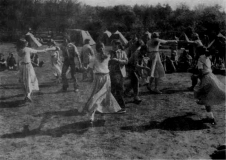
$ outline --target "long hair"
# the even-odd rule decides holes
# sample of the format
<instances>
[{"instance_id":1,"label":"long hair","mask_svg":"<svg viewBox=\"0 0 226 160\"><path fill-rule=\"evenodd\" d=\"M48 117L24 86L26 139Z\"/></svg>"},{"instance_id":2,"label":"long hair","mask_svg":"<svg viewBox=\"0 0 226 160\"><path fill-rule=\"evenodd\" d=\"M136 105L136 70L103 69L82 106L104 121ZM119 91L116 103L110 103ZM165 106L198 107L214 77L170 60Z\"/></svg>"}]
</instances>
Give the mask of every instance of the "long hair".
<instances>
[{"instance_id":1,"label":"long hair","mask_svg":"<svg viewBox=\"0 0 226 160\"><path fill-rule=\"evenodd\" d=\"M104 43L100 42L99 41L96 45L96 50L99 54L99 57L98 57L102 63L107 57L108 59L108 57L102 49L104 47Z\"/></svg>"}]
</instances>

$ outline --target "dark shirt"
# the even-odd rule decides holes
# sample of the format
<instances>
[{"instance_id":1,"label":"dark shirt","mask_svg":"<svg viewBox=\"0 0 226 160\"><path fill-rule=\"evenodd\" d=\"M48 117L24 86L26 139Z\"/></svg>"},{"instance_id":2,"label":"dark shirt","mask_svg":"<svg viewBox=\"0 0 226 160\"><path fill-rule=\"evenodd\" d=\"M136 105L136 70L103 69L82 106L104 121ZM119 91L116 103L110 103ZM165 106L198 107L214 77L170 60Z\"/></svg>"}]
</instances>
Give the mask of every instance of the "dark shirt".
<instances>
[{"instance_id":1,"label":"dark shirt","mask_svg":"<svg viewBox=\"0 0 226 160\"><path fill-rule=\"evenodd\" d=\"M14 66L16 63L16 61L14 57L9 57L7 60L8 67L9 66Z\"/></svg>"},{"instance_id":2,"label":"dark shirt","mask_svg":"<svg viewBox=\"0 0 226 160\"><path fill-rule=\"evenodd\" d=\"M119 63L113 60L110 60L109 63L109 67L110 73L120 73L121 72L120 69L120 65L118 64ZM111 56L111 58L117 58L116 53L116 51L110 50L109 53Z\"/></svg>"}]
</instances>

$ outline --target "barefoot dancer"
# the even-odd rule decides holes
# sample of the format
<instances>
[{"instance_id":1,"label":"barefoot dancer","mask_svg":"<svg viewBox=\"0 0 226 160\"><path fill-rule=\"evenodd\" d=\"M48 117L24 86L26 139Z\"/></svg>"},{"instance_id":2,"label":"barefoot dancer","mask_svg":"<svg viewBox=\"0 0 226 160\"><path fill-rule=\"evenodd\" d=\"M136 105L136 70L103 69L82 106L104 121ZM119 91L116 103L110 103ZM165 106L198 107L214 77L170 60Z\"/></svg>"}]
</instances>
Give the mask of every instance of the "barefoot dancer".
<instances>
[{"instance_id":1,"label":"barefoot dancer","mask_svg":"<svg viewBox=\"0 0 226 160\"><path fill-rule=\"evenodd\" d=\"M159 79L165 76L165 73L164 68L161 61L159 51L159 47L161 43L175 43L178 41L172 40L165 40L159 39L159 34L155 32L154 32L151 38L152 39L147 42L148 50L148 55L150 59L151 67L150 67L151 69L150 80L148 88L149 91L153 91L151 89L151 85L154 79L155 79L155 87L154 92L158 94L162 94L161 93L158 89L158 85Z\"/></svg>"},{"instance_id":2,"label":"barefoot dancer","mask_svg":"<svg viewBox=\"0 0 226 160\"><path fill-rule=\"evenodd\" d=\"M29 102L33 101L31 99L31 94L33 90L39 90L38 81L33 67L31 63L31 60L30 55L33 53L39 53L48 51L46 50L37 50L27 47L28 46L28 42L24 39L20 39L17 45L18 56L18 60L20 73L19 81L22 83L23 83L25 94L25 100L29 101ZM51 48L47 50L52 50L55 48Z\"/></svg>"},{"instance_id":3,"label":"barefoot dancer","mask_svg":"<svg viewBox=\"0 0 226 160\"><path fill-rule=\"evenodd\" d=\"M82 108L78 111L88 113L90 117L91 124L94 120L94 116L96 111L98 111L102 113L113 113L118 111L121 109L118 103L114 97L111 93L111 83L109 74L108 63L110 59L110 55L107 55L104 50L105 48L103 43L98 43L96 46L97 55L94 61L94 72L95 74L93 87L91 96L90 97L84 108Z\"/></svg>"}]
</instances>

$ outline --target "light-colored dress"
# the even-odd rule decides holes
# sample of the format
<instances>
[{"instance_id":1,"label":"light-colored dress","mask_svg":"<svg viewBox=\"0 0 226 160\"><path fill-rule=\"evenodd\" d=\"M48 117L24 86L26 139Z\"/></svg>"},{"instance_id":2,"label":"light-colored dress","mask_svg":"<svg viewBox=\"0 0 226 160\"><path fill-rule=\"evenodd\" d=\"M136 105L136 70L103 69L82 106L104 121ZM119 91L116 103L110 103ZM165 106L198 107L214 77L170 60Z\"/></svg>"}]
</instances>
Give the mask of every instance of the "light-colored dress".
<instances>
[{"instance_id":1,"label":"light-colored dress","mask_svg":"<svg viewBox=\"0 0 226 160\"><path fill-rule=\"evenodd\" d=\"M26 47L24 48L19 50L18 52L19 70L19 81L24 85L26 93L29 93L33 91L34 90L39 90L38 81L33 67L31 63L30 55L33 53L37 53L37 50L31 49L33 48Z\"/></svg>"},{"instance_id":2,"label":"light-colored dress","mask_svg":"<svg viewBox=\"0 0 226 160\"><path fill-rule=\"evenodd\" d=\"M165 73L163 65L161 61L160 55L159 52L159 47L161 43L167 43L167 41L157 38L153 38L155 39L152 39L147 42L148 50L148 56L150 59L151 66L150 67L151 70L150 77L157 78L161 78L165 76ZM158 44L155 44L156 43Z\"/></svg>"},{"instance_id":3,"label":"light-colored dress","mask_svg":"<svg viewBox=\"0 0 226 160\"><path fill-rule=\"evenodd\" d=\"M202 70L203 77L202 77L200 82L194 89L194 97L202 101L205 105L209 106L213 105L217 105L224 104L226 95L225 92L225 84L218 79L212 72L211 67L211 62L209 58L204 55L201 55L198 61L198 68Z\"/></svg>"},{"instance_id":4,"label":"light-colored dress","mask_svg":"<svg viewBox=\"0 0 226 160\"><path fill-rule=\"evenodd\" d=\"M118 103L114 97L111 93L111 83L109 74L108 63L110 59L110 56L102 62L97 58L95 58L94 63L94 74L95 72L94 82L92 87L92 91L91 95L86 104L85 107L80 110L80 112L82 111L90 113L93 113L94 111L98 111L102 113L113 113L118 111L121 109Z\"/></svg>"},{"instance_id":5,"label":"light-colored dress","mask_svg":"<svg viewBox=\"0 0 226 160\"><path fill-rule=\"evenodd\" d=\"M90 62L90 59L92 59L94 55L94 52L92 48L89 44L85 44L82 48L81 53L81 61L84 66L87 67L87 66Z\"/></svg>"},{"instance_id":6,"label":"light-colored dress","mask_svg":"<svg viewBox=\"0 0 226 160\"><path fill-rule=\"evenodd\" d=\"M57 51L55 51L51 53L51 62L54 73L55 76L60 77L62 72L62 63L59 56L59 52Z\"/></svg>"}]
</instances>

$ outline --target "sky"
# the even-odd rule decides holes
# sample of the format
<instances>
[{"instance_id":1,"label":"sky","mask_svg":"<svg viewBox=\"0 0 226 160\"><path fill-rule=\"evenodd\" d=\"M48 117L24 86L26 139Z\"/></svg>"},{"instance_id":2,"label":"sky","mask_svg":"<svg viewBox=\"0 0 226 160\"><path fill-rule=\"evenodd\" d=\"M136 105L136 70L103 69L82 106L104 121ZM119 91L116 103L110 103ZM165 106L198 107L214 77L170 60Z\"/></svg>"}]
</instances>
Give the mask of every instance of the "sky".
<instances>
[{"instance_id":1,"label":"sky","mask_svg":"<svg viewBox=\"0 0 226 160\"><path fill-rule=\"evenodd\" d=\"M141 5L152 5L154 6L158 4L158 3L163 4L168 4L174 9L179 5L182 3L188 5L192 10L193 8L193 7L199 4L204 4L208 6L212 6L216 4L220 5L225 12L226 10L226 0L77 0L79 1L86 4L93 6L104 6L104 7L108 6L121 5L121 4L130 5L132 6L136 4Z\"/></svg>"}]
</instances>

